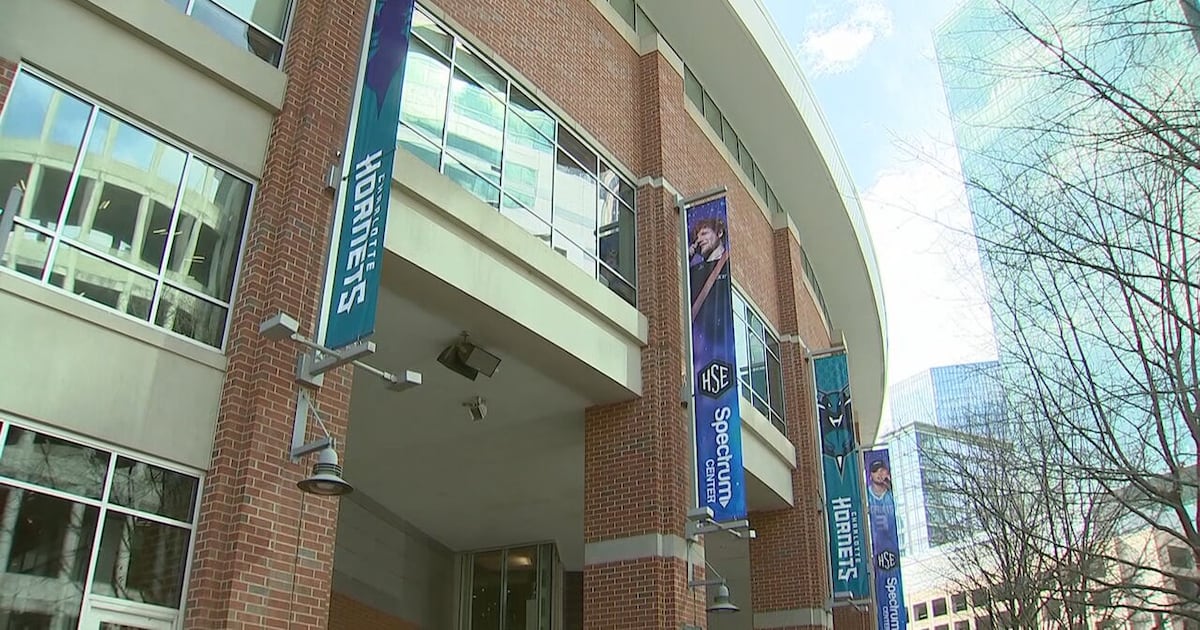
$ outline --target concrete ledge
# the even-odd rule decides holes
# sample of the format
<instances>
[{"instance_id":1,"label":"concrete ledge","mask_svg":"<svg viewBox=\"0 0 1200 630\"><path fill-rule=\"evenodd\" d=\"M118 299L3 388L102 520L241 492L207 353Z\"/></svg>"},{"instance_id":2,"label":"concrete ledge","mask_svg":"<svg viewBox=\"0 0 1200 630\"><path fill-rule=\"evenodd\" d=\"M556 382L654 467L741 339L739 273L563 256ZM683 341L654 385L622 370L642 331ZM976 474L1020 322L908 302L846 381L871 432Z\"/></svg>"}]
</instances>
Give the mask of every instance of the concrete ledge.
<instances>
[{"instance_id":1,"label":"concrete ledge","mask_svg":"<svg viewBox=\"0 0 1200 630\"><path fill-rule=\"evenodd\" d=\"M753 629L758 630L763 630L779 628L813 627L833 628L833 617L831 613L822 609L794 609L781 611L755 612L753 620Z\"/></svg>"},{"instance_id":2,"label":"concrete ledge","mask_svg":"<svg viewBox=\"0 0 1200 630\"><path fill-rule=\"evenodd\" d=\"M675 558L701 566L704 560L703 546L693 544L689 554L687 541L679 536L654 533L585 544L584 561L585 566L649 558Z\"/></svg>"}]
</instances>

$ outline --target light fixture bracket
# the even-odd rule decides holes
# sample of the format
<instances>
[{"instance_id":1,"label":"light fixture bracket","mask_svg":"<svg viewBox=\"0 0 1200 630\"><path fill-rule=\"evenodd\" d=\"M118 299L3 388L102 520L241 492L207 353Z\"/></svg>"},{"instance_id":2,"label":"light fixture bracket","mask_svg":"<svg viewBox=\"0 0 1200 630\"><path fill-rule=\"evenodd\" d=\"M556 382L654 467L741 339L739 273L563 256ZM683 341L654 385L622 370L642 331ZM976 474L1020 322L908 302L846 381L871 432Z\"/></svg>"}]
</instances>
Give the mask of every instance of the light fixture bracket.
<instances>
[{"instance_id":1,"label":"light fixture bracket","mask_svg":"<svg viewBox=\"0 0 1200 630\"><path fill-rule=\"evenodd\" d=\"M347 364L352 364L384 380L388 389L399 392L422 384L423 378L420 372L412 370L403 370L399 374L377 368L360 360L376 352L375 342L362 340L336 350L328 348L309 339L299 333L299 322L285 313L280 312L260 323L259 334L273 341L291 340L307 348L298 356L296 378L298 383L315 388L322 387L324 373Z\"/></svg>"},{"instance_id":2,"label":"light fixture bracket","mask_svg":"<svg viewBox=\"0 0 1200 630\"><path fill-rule=\"evenodd\" d=\"M307 392L301 391L298 396L296 412L290 449L290 458L293 463L298 462L303 456L329 448L336 448L336 442L328 432L320 416L314 408ZM307 431L307 425L310 414L315 419L325 435L311 442L305 442Z\"/></svg>"},{"instance_id":3,"label":"light fixture bracket","mask_svg":"<svg viewBox=\"0 0 1200 630\"><path fill-rule=\"evenodd\" d=\"M698 543L704 535L716 532L725 532L736 538L743 539L756 539L756 532L751 528L748 519L723 522L716 521L712 510L706 506L694 508L689 511L685 528L685 536L690 543Z\"/></svg>"}]
</instances>

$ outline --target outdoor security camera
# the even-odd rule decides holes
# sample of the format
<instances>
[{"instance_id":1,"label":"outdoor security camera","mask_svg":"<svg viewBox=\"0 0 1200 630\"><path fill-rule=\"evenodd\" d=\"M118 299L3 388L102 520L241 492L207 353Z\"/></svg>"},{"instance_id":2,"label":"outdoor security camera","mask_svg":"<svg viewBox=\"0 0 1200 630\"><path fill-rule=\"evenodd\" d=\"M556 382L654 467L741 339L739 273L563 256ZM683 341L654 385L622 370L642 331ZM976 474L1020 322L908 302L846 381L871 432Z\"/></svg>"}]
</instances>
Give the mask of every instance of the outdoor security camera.
<instances>
[{"instance_id":1,"label":"outdoor security camera","mask_svg":"<svg viewBox=\"0 0 1200 630\"><path fill-rule=\"evenodd\" d=\"M484 420L487 414L487 408L486 403L482 397L477 396L463 403L463 406L468 408L472 420L476 422Z\"/></svg>"}]
</instances>

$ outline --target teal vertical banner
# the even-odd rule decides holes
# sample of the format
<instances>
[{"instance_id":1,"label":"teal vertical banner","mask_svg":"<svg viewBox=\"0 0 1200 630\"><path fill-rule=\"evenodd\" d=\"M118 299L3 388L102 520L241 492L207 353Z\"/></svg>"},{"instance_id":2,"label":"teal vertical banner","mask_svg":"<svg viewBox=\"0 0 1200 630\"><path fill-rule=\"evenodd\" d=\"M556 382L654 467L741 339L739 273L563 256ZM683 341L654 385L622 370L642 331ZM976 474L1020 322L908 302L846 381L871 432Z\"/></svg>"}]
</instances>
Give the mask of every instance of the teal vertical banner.
<instances>
[{"instance_id":1,"label":"teal vertical banner","mask_svg":"<svg viewBox=\"0 0 1200 630\"><path fill-rule=\"evenodd\" d=\"M328 302L325 306L325 346L337 349L369 336L374 330L393 166L396 147L404 69L410 37L414 0L374 0L371 17L368 44L354 131L349 152L351 167L339 219L336 223L335 245L330 262L334 265Z\"/></svg>"},{"instance_id":2,"label":"teal vertical banner","mask_svg":"<svg viewBox=\"0 0 1200 630\"><path fill-rule=\"evenodd\" d=\"M829 537L829 554L834 600L869 600L870 590L864 535L865 524L862 506L862 477L849 383L847 358L844 352L820 357L814 360L816 402L823 466L823 474Z\"/></svg>"}]
</instances>

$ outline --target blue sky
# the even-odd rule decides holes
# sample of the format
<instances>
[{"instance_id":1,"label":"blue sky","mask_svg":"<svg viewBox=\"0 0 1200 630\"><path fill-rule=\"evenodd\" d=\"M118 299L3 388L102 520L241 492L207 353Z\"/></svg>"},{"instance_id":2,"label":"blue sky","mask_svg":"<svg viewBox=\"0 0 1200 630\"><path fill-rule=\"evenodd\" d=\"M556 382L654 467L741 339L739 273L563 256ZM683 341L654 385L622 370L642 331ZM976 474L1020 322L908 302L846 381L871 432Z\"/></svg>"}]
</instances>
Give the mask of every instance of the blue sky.
<instances>
[{"instance_id":1,"label":"blue sky","mask_svg":"<svg viewBox=\"0 0 1200 630\"><path fill-rule=\"evenodd\" d=\"M929 367L994 357L988 312L982 295L977 256L968 233L970 225L932 42L932 31L956 6L959 0L763 0L811 83L859 190L880 265L889 321L890 379L893 383Z\"/></svg>"}]
</instances>

